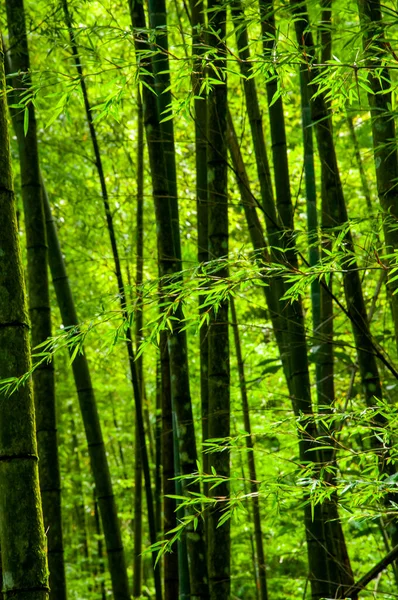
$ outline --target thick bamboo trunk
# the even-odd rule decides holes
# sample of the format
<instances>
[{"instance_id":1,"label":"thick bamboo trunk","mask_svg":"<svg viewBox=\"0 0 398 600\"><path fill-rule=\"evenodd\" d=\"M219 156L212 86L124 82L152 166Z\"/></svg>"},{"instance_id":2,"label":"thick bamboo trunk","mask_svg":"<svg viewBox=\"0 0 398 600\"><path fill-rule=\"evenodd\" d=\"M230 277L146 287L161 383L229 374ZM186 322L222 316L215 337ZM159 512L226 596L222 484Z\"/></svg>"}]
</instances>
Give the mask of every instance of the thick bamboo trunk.
<instances>
[{"instance_id":1,"label":"thick bamboo trunk","mask_svg":"<svg viewBox=\"0 0 398 600\"><path fill-rule=\"evenodd\" d=\"M173 217L178 214L176 198L170 197L167 181L166 166L162 146L158 141L162 139L159 123L159 115L155 96L148 88L153 82L151 75L152 69L150 61L145 60L145 72L140 72L140 78L145 84L142 89L144 110L144 119L153 189L158 238L158 249L160 273L164 283L169 275L173 275L178 282L181 266L181 249L179 243L179 235L176 230L178 225ZM186 333L179 324L184 320L181 305L176 311L176 327L168 339L170 363L172 403L175 416L181 470L181 474L188 477L197 470L197 454L190 392ZM187 509L187 516L193 517L187 529L187 545L190 574L191 597L196 600L209 598L203 521L199 518L195 532L193 518L197 510L193 507ZM142 4L133 0L129 0L129 5L133 28L141 32L140 37L134 36L137 57L147 48L145 32L145 16ZM191 483L189 489L195 493L201 491L198 483ZM166 300L173 300L172 296L166 296ZM186 482L182 482L185 491Z\"/></svg>"},{"instance_id":2,"label":"thick bamboo trunk","mask_svg":"<svg viewBox=\"0 0 398 600\"><path fill-rule=\"evenodd\" d=\"M4 598L17 598L21 600L49 600L46 542L40 496L37 449L35 433L35 417L32 387L29 380L10 396L2 392L0 402L0 539L3 572L2 589ZM29 335L29 325L23 277L23 270L19 246L12 177L7 116L6 91L3 62L4 55L0 38L0 224L1 238L0 277L0 379L20 377L31 370Z\"/></svg>"},{"instance_id":3,"label":"thick bamboo trunk","mask_svg":"<svg viewBox=\"0 0 398 600\"><path fill-rule=\"evenodd\" d=\"M274 177L276 196L276 204L279 216L287 234L287 241L293 230L293 210L291 198L289 171L283 101L280 95L276 98L278 90L278 74L274 65L272 54L275 42L276 30L273 0L259 0L263 46L263 54L265 62L269 64L269 76L266 81L266 87L271 135Z\"/></svg>"},{"instance_id":4,"label":"thick bamboo trunk","mask_svg":"<svg viewBox=\"0 0 398 600\"><path fill-rule=\"evenodd\" d=\"M22 196L24 209L28 265L28 294L32 349L51 337L51 318L48 277L48 261L46 235L40 176L36 121L34 104L30 103L26 108L28 116L28 129L24 131L25 112L19 109L14 111L14 126L18 141ZM36 418L36 432L40 462L39 471L44 523L47 534L48 548L48 561L50 573L50 599L55 600L66 600L66 593L61 506L61 489L57 435L54 366L52 361L41 364L33 373L33 382ZM10 47L10 55L14 72L19 73L13 80L14 91L13 102L20 105L23 94L31 89L30 66L23 0L7 0L6 5Z\"/></svg>"},{"instance_id":5,"label":"thick bamboo trunk","mask_svg":"<svg viewBox=\"0 0 398 600\"><path fill-rule=\"evenodd\" d=\"M332 279L331 277L328 286L321 286L318 280L314 281L311 287L314 338L316 369L316 379L318 406L318 412L329 414L335 398L334 389L333 323ZM300 78L305 177L306 181L307 211L310 250L309 261L311 266L315 266L319 259L314 158L311 111L308 85L309 81L308 71L300 69ZM330 580L330 592L333 597L340 585L349 586L353 584L352 572L348 555L345 539L337 509L337 497L335 493L322 507ZM331 223L326 191L322 184L322 197L321 224L324 235L322 239L322 247L329 250L331 245L330 234ZM335 466L335 453L332 443L329 448L324 448L320 453L321 462L330 466ZM324 446L328 446L326 441L332 439L333 431L329 428L323 428ZM329 476L329 484L335 484L335 478L333 474ZM330 43L324 42L330 52Z\"/></svg>"},{"instance_id":6,"label":"thick bamboo trunk","mask_svg":"<svg viewBox=\"0 0 398 600\"><path fill-rule=\"evenodd\" d=\"M151 62L154 76L154 88L157 95L157 110L159 121L159 129L166 173L167 173L167 184L168 196L171 200L170 207L173 232L175 256L181 261L181 246L180 239L176 157L174 138L174 119L163 120L166 116L170 118L172 99L169 58L168 53L168 37L166 4L165 0L148 0L148 13L150 26L153 30L158 54L153 57ZM178 543L179 576L179 593L181 598L188 598L190 593L189 582L187 575L188 563L186 554L187 550L185 532ZM180 459L177 451L174 456L175 466L175 476L180 475ZM177 448L178 432L176 428L177 423L174 419L174 444ZM177 482L176 487L177 495L181 490L181 484Z\"/></svg>"},{"instance_id":7,"label":"thick bamboo trunk","mask_svg":"<svg viewBox=\"0 0 398 600\"><path fill-rule=\"evenodd\" d=\"M223 0L208 0L209 24L208 45L213 48L215 55L213 64L218 73L219 85L215 85L210 89L208 97L208 128L207 171L208 193L208 261L220 261L213 268L214 277L224 279L228 278L228 232L227 137L227 79L224 46L227 12ZM210 439L221 439L228 438L230 434L230 389L228 299L219 304L217 311L211 310L209 316L208 339L208 434ZM228 450L209 454L209 467L226 480L214 489L210 488L209 495L219 501L209 512L207 537L210 596L212 600L228 600L230 593L230 518L220 526L219 521L224 513L229 495L230 458Z\"/></svg>"}]
</instances>

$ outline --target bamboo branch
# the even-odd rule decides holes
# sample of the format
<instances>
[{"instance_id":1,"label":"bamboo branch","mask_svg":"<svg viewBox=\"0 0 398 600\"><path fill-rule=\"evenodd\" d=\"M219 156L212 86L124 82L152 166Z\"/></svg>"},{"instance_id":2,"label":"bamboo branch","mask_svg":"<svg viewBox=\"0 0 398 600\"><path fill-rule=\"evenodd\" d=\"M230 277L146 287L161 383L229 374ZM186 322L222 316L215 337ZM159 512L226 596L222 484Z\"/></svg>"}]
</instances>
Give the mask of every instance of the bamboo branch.
<instances>
[{"instance_id":1,"label":"bamboo branch","mask_svg":"<svg viewBox=\"0 0 398 600\"><path fill-rule=\"evenodd\" d=\"M359 592L363 589L384 570L398 557L398 545L396 545L390 552L371 569L363 576L350 588L346 591L342 593L341 598L355 598Z\"/></svg>"}]
</instances>

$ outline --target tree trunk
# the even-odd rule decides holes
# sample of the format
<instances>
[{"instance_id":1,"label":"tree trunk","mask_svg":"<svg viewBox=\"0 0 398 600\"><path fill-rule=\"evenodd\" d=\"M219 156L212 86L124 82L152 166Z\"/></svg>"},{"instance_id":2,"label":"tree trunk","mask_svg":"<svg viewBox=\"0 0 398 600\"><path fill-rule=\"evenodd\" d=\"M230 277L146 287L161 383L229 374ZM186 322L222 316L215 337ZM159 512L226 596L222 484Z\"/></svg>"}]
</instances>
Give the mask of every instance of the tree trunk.
<instances>
[{"instance_id":1,"label":"tree trunk","mask_svg":"<svg viewBox=\"0 0 398 600\"><path fill-rule=\"evenodd\" d=\"M136 211L136 292L138 300L135 317L136 321L135 327L136 349L140 345L142 337L143 319L142 292L144 259L143 254L144 227L143 220L144 188L144 132L143 115L141 95L138 89L138 102L137 125L138 138L137 143L137 193L136 198L137 202ZM141 557L142 549L142 473L141 454L138 428L136 423L135 432L135 468L134 477L135 481L134 492L134 552L133 575L133 598L141 597L142 575L142 561ZM143 358L142 353L136 360L137 375L140 384L141 398L143 404Z\"/></svg>"},{"instance_id":2,"label":"tree trunk","mask_svg":"<svg viewBox=\"0 0 398 600\"><path fill-rule=\"evenodd\" d=\"M275 207L271 176L263 130L263 122L256 87L255 78L251 77L249 40L244 11L240 0L234 0L231 6L231 12L235 31L246 102L247 113L250 126L258 177L260 186L262 210L264 214L270 253L272 261L277 262L279 255L277 248L282 246L281 235L281 229ZM272 304L268 303L270 314L273 324L274 333L278 347L289 391L293 392L290 388L289 353L286 343L288 324L284 314L284 303L280 300L284 293L284 284L281 278L275 277L272 283L273 290L276 300ZM253 204L252 198L249 205Z\"/></svg>"},{"instance_id":3,"label":"tree trunk","mask_svg":"<svg viewBox=\"0 0 398 600\"><path fill-rule=\"evenodd\" d=\"M260 600L268 600L266 573L265 557L261 524L261 518L257 480L253 440L251 431L250 415L244 367L244 363L241 346L240 337L234 300L231 298L230 304L232 321L232 326L234 338L242 403L242 408L244 424L244 428L247 434L246 438L247 454L250 482L250 490L252 497L253 519L258 568Z\"/></svg>"},{"instance_id":4,"label":"tree trunk","mask_svg":"<svg viewBox=\"0 0 398 600\"><path fill-rule=\"evenodd\" d=\"M113 591L116 600L130 600L130 594L128 590L128 581L120 528L110 474L108 461L102 434L94 391L92 385L87 358L84 353L78 353L72 364L73 373L86 435L92 471L96 489L98 503L103 527ZM59 241L49 202L44 185L43 185L50 269L63 324L65 328L78 331L79 323Z\"/></svg>"},{"instance_id":5,"label":"tree trunk","mask_svg":"<svg viewBox=\"0 0 398 600\"><path fill-rule=\"evenodd\" d=\"M36 122L34 105L30 102L24 110L14 110L14 126L18 140L22 196L24 209L28 264L28 293L31 328L31 341L33 349L51 337L51 319L48 276L48 262L45 223L40 176ZM66 591L61 506L61 489L57 434L54 371L53 361L43 363L34 371L33 381L36 421L36 432L39 456L39 472L45 530L47 534L48 552L48 562L50 574L50 599L55 600L66 600ZM23 0L7 0L6 4L10 46L10 56L14 72L19 74L13 79L14 93L14 103L18 104L22 103L23 94L31 89L30 66ZM24 132L24 118L28 114L28 129Z\"/></svg>"},{"instance_id":6,"label":"tree trunk","mask_svg":"<svg viewBox=\"0 0 398 600\"><path fill-rule=\"evenodd\" d=\"M353 259L355 255L353 242L350 230L347 226L348 218L334 145L331 119L323 93L319 93L311 102L312 119L315 124L319 156L321 161L322 177L325 202L329 212L329 218L334 227L346 227L344 243L348 253L344 276L344 287L346 302L346 309L339 303L339 307L344 310L351 323L355 342L362 385L366 404L370 407L375 405L375 399L382 399L382 391L376 357L386 364L386 359L373 340L370 331L357 262ZM313 39L310 31L308 15L305 3L300 0L290 0L295 20L296 35L298 44L305 54L306 65L302 68L308 70L308 61L312 61L315 54ZM388 452L374 434L371 439L373 449L384 458L380 462L381 471L389 474L393 474L393 466L385 459ZM309 88L311 95L317 91L317 87L312 80L318 69L313 67L310 71ZM382 426L385 420L380 416L376 416L376 424ZM339 301L334 296L334 301Z\"/></svg>"},{"instance_id":7,"label":"tree trunk","mask_svg":"<svg viewBox=\"0 0 398 600\"><path fill-rule=\"evenodd\" d=\"M392 52L389 41L385 39L380 0L358 0L358 4L364 48L369 69L368 80L372 93L367 93L370 107L377 188L380 203L383 213L383 226L386 250L391 256L398 247L398 231L396 226L398 218L398 191L397 187L398 173L398 153L396 141L396 134L395 121L391 113L392 100L391 83L391 77L388 67L384 65L385 56ZM391 301L396 342L398 347L398 280L387 284L391 294ZM394 545L398 542L398 535Z\"/></svg>"},{"instance_id":8,"label":"tree trunk","mask_svg":"<svg viewBox=\"0 0 398 600\"><path fill-rule=\"evenodd\" d=\"M213 277L224 280L228 279L228 222L227 147L227 86L226 63L224 56L224 46L227 12L223 0L208 0L209 26L208 44L215 51L214 64L220 84L211 87L208 97L208 136L207 163L208 203L208 261L217 261L212 269ZM208 434L210 439L221 439L228 438L230 434L230 389L228 299L221 301L216 310L212 309L209 314L208 341L209 348L208 363ZM209 454L209 467L226 480L214 489L209 490L210 496L217 500L215 507L211 508L208 519L208 559L210 594L212 600L228 600L230 592L230 518L220 526L219 521L228 509L230 465L229 451L222 451L223 441L219 441L220 451Z\"/></svg>"},{"instance_id":9,"label":"tree trunk","mask_svg":"<svg viewBox=\"0 0 398 600\"><path fill-rule=\"evenodd\" d=\"M289 172L283 102L281 96L276 97L278 90L278 74L275 66L271 67L273 60L272 54L275 41L276 31L273 0L259 0L263 46L263 55L265 60L270 66L269 76L266 81L266 86L272 145L273 163L277 210L282 223L286 230L287 242L293 231L293 209L291 199Z\"/></svg>"},{"instance_id":10,"label":"tree trunk","mask_svg":"<svg viewBox=\"0 0 398 600\"><path fill-rule=\"evenodd\" d=\"M160 275L163 279L162 283L167 283L168 276L173 275L173 281L181 281L181 251L177 224L174 217L178 214L177 199L170 196L167 183L166 166L162 146L159 142L162 138L159 125L159 115L155 96L148 88L153 82L151 75L152 69L150 61L144 58L145 72L140 71L140 77L144 84L142 88L144 112L144 117L153 189L158 238L158 248ZM190 392L186 332L182 329L183 313L180 305L174 315L177 319L173 334L168 337L170 364L172 401L179 447L179 454L182 475L189 477L197 470L197 454ZM200 517L195 532L193 518L197 513L196 508L187 508L187 516L192 517L187 528L187 544L190 573L191 597L195 600L208 599L208 585L203 523ZM141 31L140 37L134 36L137 58L147 47L147 38L143 32L145 28L145 16L142 4L134 0L129 0L129 5L133 28ZM191 483L189 489L194 493L200 493L200 484ZM172 301L173 296L165 291L165 299ZM186 482L182 483L185 491Z\"/></svg>"},{"instance_id":11,"label":"tree trunk","mask_svg":"<svg viewBox=\"0 0 398 600\"><path fill-rule=\"evenodd\" d=\"M195 150L196 184L197 232L198 239L197 244L197 252L198 262L202 264L208 262L208 206L207 171L207 99L205 91L201 91L201 87L206 75L202 62L206 42L204 32L205 20L203 0L191 0L192 50L193 69L192 74L192 90L194 94L195 128ZM199 336L200 358L200 384L202 427L202 442L206 442L209 437L208 432L208 329L207 322L205 321L201 324ZM209 474L209 453L202 452L202 467L205 474ZM204 495L208 496L209 487L208 483L204 481L203 488ZM199 296L199 307L204 303L204 297ZM200 320L203 316L205 309L199 308Z\"/></svg>"},{"instance_id":12,"label":"tree trunk","mask_svg":"<svg viewBox=\"0 0 398 600\"><path fill-rule=\"evenodd\" d=\"M167 334L162 331L160 342L160 373L162 408L162 455L163 501L164 518L163 531L166 540L169 536L169 531L175 528L177 524L176 505L176 501L168 496L176 494L176 483L173 479L175 475L174 468L174 448L171 389L169 356L167 346ZM183 587L185 590L189 585L189 571L182 573L179 567L179 559L177 546L176 544L173 552L164 554L164 592L165 600L174 600L179 597L179 577L183 576L188 581Z\"/></svg>"},{"instance_id":13,"label":"tree trunk","mask_svg":"<svg viewBox=\"0 0 398 600\"><path fill-rule=\"evenodd\" d=\"M125 324L129 323L129 317L126 307L126 297L117 243L109 201L104 170L91 108L89 100L81 62L70 15L68 8L67 0L63 0L63 6L66 24L68 28L75 65L79 77L90 134L101 191L113 258L122 314ZM156 543L156 529L150 471L143 416L142 395L135 360L132 332L130 326L126 325L125 331L126 337L126 346L129 363L135 406L137 429L140 447L142 468L144 476L150 541L152 545ZM156 599L161 600L162 594L161 585L160 570L156 563L156 557L154 552L152 556L155 583ZM127 586L127 577L125 582Z\"/></svg>"},{"instance_id":14,"label":"tree trunk","mask_svg":"<svg viewBox=\"0 0 398 600\"><path fill-rule=\"evenodd\" d=\"M37 448L35 433L35 417L32 387L29 379L11 395L1 391L0 411L0 538L3 579L2 589L4 598L17 598L21 600L48 600L49 596L47 564L47 551L40 496ZM21 377L31 370L29 336L29 327L15 210L7 118L6 91L3 62L4 55L0 39L0 222L1 240L0 273L0 378Z\"/></svg>"},{"instance_id":15,"label":"tree trunk","mask_svg":"<svg viewBox=\"0 0 398 600\"><path fill-rule=\"evenodd\" d=\"M324 526L319 505L315 506L312 516L310 504L306 504L304 510L304 519L306 532L312 584L314 591L314 598L323 598L325 586L328 586L327 561L325 546ZM270 260L265 243L262 228L255 209L248 179L231 118L229 118L229 145L235 171L238 177L238 183L242 196L246 217L253 246L257 250L256 259L265 264ZM312 441L317 437L317 433L312 416L312 409L311 404L308 400L309 390L309 381L306 385L303 375L309 372L296 367L292 372L291 384L294 391L292 395L292 403L295 414L304 416L303 423L307 433L299 429L299 448L301 461L315 460ZM292 333L289 343L295 351L293 355L307 361L306 349L303 358L299 356L298 349L303 353L302 334L299 329L298 339L295 339L295 332L292 327ZM265 287L264 292L269 305L275 301L271 287ZM297 382L302 384L302 390L297 386ZM309 500L308 496L304 495L305 501ZM290 366L296 363L290 362ZM311 453L306 455L310 449Z\"/></svg>"}]
</instances>

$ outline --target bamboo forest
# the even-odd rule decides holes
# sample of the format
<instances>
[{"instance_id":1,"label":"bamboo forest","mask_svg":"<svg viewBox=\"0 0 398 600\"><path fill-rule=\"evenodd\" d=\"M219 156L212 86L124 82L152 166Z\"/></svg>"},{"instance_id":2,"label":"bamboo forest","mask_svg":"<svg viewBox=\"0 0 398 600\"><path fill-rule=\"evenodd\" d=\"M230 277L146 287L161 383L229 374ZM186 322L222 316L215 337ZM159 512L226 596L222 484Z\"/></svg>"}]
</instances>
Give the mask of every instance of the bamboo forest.
<instances>
[{"instance_id":1,"label":"bamboo forest","mask_svg":"<svg viewBox=\"0 0 398 600\"><path fill-rule=\"evenodd\" d=\"M0 600L394 600L398 595L398 151L395 121L398 117L398 0L3 0L0 13Z\"/></svg>"}]
</instances>

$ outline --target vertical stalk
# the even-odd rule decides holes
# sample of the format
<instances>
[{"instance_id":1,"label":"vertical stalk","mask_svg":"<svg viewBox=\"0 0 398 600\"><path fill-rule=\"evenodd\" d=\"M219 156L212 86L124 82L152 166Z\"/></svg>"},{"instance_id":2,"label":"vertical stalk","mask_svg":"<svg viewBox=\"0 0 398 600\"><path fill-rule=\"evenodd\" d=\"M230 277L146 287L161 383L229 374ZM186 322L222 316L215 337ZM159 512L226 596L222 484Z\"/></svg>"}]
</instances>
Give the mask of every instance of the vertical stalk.
<instances>
[{"instance_id":1,"label":"vertical stalk","mask_svg":"<svg viewBox=\"0 0 398 600\"><path fill-rule=\"evenodd\" d=\"M261 518L256 471L253 439L251 431L250 415L244 367L244 363L242 351L234 298L231 298L230 305L232 321L232 325L238 369L239 381L241 396L244 427L247 434L246 439L248 465L250 481L250 490L252 497L252 502L254 529L258 569L260 600L268 600L266 574L265 555L264 550L261 523Z\"/></svg>"},{"instance_id":2,"label":"vertical stalk","mask_svg":"<svg viewBox=\"0 0 398 600\"><path fill-rule=\"evenodd\" d=\"M260 186L262 208L264 214L270 253L272 261L276 262L281 258L277 249L283 245L283 233L276 211L269 164L263 129L263 122L257 92L255 78L251 76L249 39L245 16L241 0L234 0L231 5L231 11L240 61L240 68L243 79L247 113L250 126L258 177ZM274 326L274 333L277 343L290 393L292 393L289 369L289 353L286 343L288 322L285 316L284 303L280 300L284 293L284 284L281 278L275 277L272 283L273 290L278 303L269 304L270 315Z\"/></svg>"},{"instance_id":3,"label":"vertical stalk","mask_svg":"<svg viewBox=\"0 0 398 600\"><path fill-rule=\"evenodd\" d=\"M307 212L307 222L309 253L309 263L312 268L319 262L318 227L314 155L311 113L308 91L308 83L306 74L300 69L300 92L302 124L303 134L304 166ZM320 299L321 291L319 281L315 280L311 285L312 320L314 336L314 346L318 345L320 336L319 331L321 306ZM319 366L319 361L316 355L316 380L318 389L320 379Z\"/></svg>"},{"instance_id":4,"label":"vertical stalk","mask_svg":"<svg viewBox=\"0 0 398 600\"><path fill-rule=\"evenodd\" d=\"M3 574L2 590L4 598L22 598L22 593L25 600L49 600L46 542L40 496L37 447L35 433L35 417L32 386L29 380L11 395L0 392L0 539ZM10 154L2 41L0 40L0 223L2 253L0 257L0 378L20 377L31 370L28 318L21 257L19 248Z\"/></svg>"},{"instance_id":5,"label":"vertical stalk","mask_svg":"<svg viewBox=\"0 0 398 600\"><path fill-rule=\"evenodd\" d=\"M158 141L162 139L159 123L159 115L156 98L149 88L153 84L151 61L144 59L145 71L140 70L140 79L144 84L142 88L145 126L152 181L157 230L159 265L162 285L168 282L168 278L173 274L173 281L181 282L181 251L178 226L174 216L178 214L177 198L170 196L167 180L166 164L162 146ZM197 454L189 383L188 356L186 333L182 326L184 316L181 305L175 311L176 323L173 333L168 336L168 346L170 362L172 409L175 416L179 455L182 475L190 478L197 468ZM194 600L207 599L209 593L207 575L206 554L203 522L199 515L196 531L194 529L194 521L197 511L193 505L186 508L186 516L190 518L187 530L187 546L189 562L191 596ZM128 0L133 29L140 31L140 36L134 36L134 40L137 58L146 50L148 41L145 31L145 16L142 4L135 0ZM173 294L169 291L162 288L162 299L173 301ZM191 483L189 488L194 494L200 492L199 483ZM183 480L183 490L186 490L187 481Z\"/></svg>"},{"instance_id":6,"label":"vertical stalk","mask_svg":"<svg viewBox=\"0 0 398 600\"><path fill-rule=\"evenodd\" d=\"M348 252L347 263L344 274L344 287L346 302L346 312L351 322L355 343L364 396L367 406L375 406L375 399L382 399L382 391L376 356L383 359L384 357L372 340L357 263L354 258L355 254L353 241L350 229L348 225L348 218L334 144L331 119L323 93L319 93L311 102L311 111L316 133L319 154L321 162L323 189L323 193L329 213L329 218L334 227L344 228L344 244ZM315 56L315 48L309 25L309 20L305 2L298 0L291 0L292 11L295 18L295 24L297 43L299 47L305 55L306 70ZM386 455L386 450L380 443L376 436L372 436L371 441L374 451ZM317 86L313 82L313 78L319 71L314 67L310 70L309 87L311 93L317 92ZM393 468L385 459L380 461L380 468L383 473L393 474ZM379 416L375 418L378 425L383 426L385 420ZM386 498L389 504L391 498Z\"/></svg>"},{"instance_id":7,"label":"vertical stalk","mask_svg":"<svg viewBox=\"0 0 398 600\"><path fill-rule=\"evenodd\" d=\"M169 536L169 531L175 528L177 524L176 501L168 496L176 494L176 481L172 481L175 475L174 465L175 461L174 450L173 426L170 371L170 364L167 343L167 336L166 332L161 332L160 347L160 390L162 405L162 459L163 507L164 513L163 532L166 540ZM164 592L165 600L174 600L184 595L184 590L189 589L189 571L181 561L179 554L180 546L176 546L173 552L164 554ZM186 581L179 587L179 581L182 577ZM179 588L182 592L179 596Z\"/></svg>"},{"instance_id":8,"label":"vertical stalk","mask_svg":"<svg viewBox=\"0 0 398 600\"><path fill-rule=\"evenodd\" d=\"M136 97L138 101L137 122L137 174L136 215L136 283L137 303L135 331L136 343L136 349L140 345L142 337L143 320L142 292L144 259L143 255L144 228L143 217L144 191L144 132L142 102L139 89ZM133 575L133 598L141 597L142 571L142 562L141 558L142 548L142 472L141 455L138 426L136 422L135 433L135 461L134 530L134 552ZM143 355L141 354L136 361L137 376L140 384L141 402L143 404Z\"/></svg>"},{"instance_id":9,"label":"vertical stalk","mask_svg":"<svg viewBox=\"0 0 398 600\"><path fill-rule=\"evenodd\" d=\"M28 266L28 294L32 349L51 337L51 318L48 275L48 256L40 174L36 120L34 104L30 102L24 110L18 109L14 111L14 124L18 142L20 163L21 183L25 220ZM40 460L39 465L40 486L42 499L44 523L47 534L48 552L48 561L50 573L50 599L55 600L66 600L66 589L61 508L61 489L57 434L54 369L53 361L41 364L33 373L33 381L36 421L36 433ZM23 0L7 0L6 5L10 45L10 56L14 72L19 73L13 80L14 91L13 95L15 104L23 104L23 95L31 91L30 63ZM28 128L24 132L24 121L28 114Z\"/></svg>"},{"instance_id":10,"label":"vertical stalk","mask_svg":"<svg viewBox=\"0 0 398 600\"><path fill-rule=\"evenodd\" d=\"M162 458L161 457L161 446L162 424L162 416L161 418L162 404L161 391L157 388L156 401L156 412L155 435L155 509L156 527L157 535L159 535L162 529L161 523L162 519L162 488L161 465Z\"/></svg>"},{"instance_id":11,"label":"vertical stalk","mask_svg":"<svg viewBox=\"0 0 398 600\"><path fill-rule=\"evenodd\" d=\"M274 46L277 42L274 8L274 0L259 0L264 59L269 64L269 75L266 81L266 87L271 135L276 201L279 216L288 236L286 242L293 231L293 211L291 197L286 135L282 95L278 96L279 76L273 58Z\"/></svg>"},{"instance_id":12,"label":"vertical stalk","mask_svg":"<svg viewBox=\"0 0 398 600\"><path fill-rule=\"evenodd\" d=\"M219 521L227 507L226 502L229 496L230 458L228 451L222 451L223 439L230 435L230 390L228 299L221 301L217 310L210 310L208 333L209 354L208 359L208 438L220 440L220 451L209 454L209 467L226 480L221 485L209 490L210 496L223 499L209 512L207 537L210 595L212 600L228 600L230 593L230 518L220 526ZM213 270L217 279L227 280L229 272L227 264L228 254L228 192L227 151L227 84L226 63L224 45L225 41L227 12L224 0L209 0L208 44L214 50L213 68L220 85L213 85L208 94L208 125L207 174L208 196L208 257L210 261L218 261Z\"/></svg>"},{"instance_id":13,"label":"vertical stalk","mask_svg":"<svg viewBox=\"0 0 398 600\"><path fill-rule=\"evenodd\" d=\"M377 190L383 215L383 226L386 250L391 256L398 247L398 231L396 226L398 218L398 152L396 138L395 120L391 113L392 99L390 72L385 62L392 50L389 42L385 36L380 0L358 0L358 7L360 19L364 50L368 68L368 81L371 92L367 92L370 108ZM387 282L391 296L392 311L396 342L398 347L398 282Z\"/></svg>"},{"instance_id":14,"label":"vertical stalk","mask_svg":"<svg viewBox=\"0 0 398 600\"><path fill-rule=\"evenodd\" d=\"M207 99L205 90L200 91L206 75L203 63L205 47L205 10L203 0L191 0L190 4L191 12L192 38L192 90L195 97L194 103L195 147L196 183L197 231L198 240L197 245L198 262L202 264L208 262L208 201L207 178ZM207 321L201 325L199 337L200 355L200 381L202 424L202 443L209 438L208 431L208 332ZM202 457L203 473L209 473L209 454L203 451ZM203 486L204 495L208 495L208 484L206 481ZM199 296L199 306L203 304L204 298ZM199 316L202 317L204 309L199 308Z\"/></svg>"},{"instance_id":15,"label":"vertical stalk","mask_svg":"<svg viewBox=\"0 0 398 600\"><path fill-rule=\"evenodd\" d=\"M126 297L112 214L110 207L105 175L97 136L85 81L80 57L72 24L72 20L69 12L67 0L63 0L62 4L67 25L76 69L79 77L90 134L101 191L114 263L121 308L123 318L127 324L129 320L126 308ZM131 328L126 326L126 346L129 362L135 406L137 428L141 453L141 459L145 485L150 540L152 544L156 543L156 530L150 472L143 416L142 397L135 359L135 354L133 346ZM156 565L156 556L152 555L156 595L157 600L161 599L162 595L160 574L159 569Z\"/></svg>"},{"instance_id":16,"label":"vertical stalk","mask_svg":"<svg viewBox=\"0 0 398 600\"><path fill-rule=\"evenodd\" d=\"M320 598L325 595L325 587L328 587L327 562L325 547L324 525L319 505L315 506L312 514L308 496L304 494L304 498L307 502L304 508L304 520L307 540L308 554L313 585L316 589L316 597ZM269 262L269 257L265 243L261 225L253 203L254 197L250 190L250 186L231 117L228 121L229 135L229 147L242 198L253 246L257 250L256 257L259 262L265 264ZM306 433L300 428L298 432L300 459L303 463L314 458L313 443L317 436L316 429L312 414L311 404L308 400L309 381L306 385L304 376L309 371L302 370L296 365L292 374L291 384L294 391L292 395L292 404L296 416L301 418L306 429ZM303 349L302 338L299 331L298 339L292 335L289 339L291 346L295 349L294 356L298 355L298 351ZM265 288L267 302L276 302L271 290L267 292ZM301 383L303 388L298 387L296 382ZM293 327L291 333L295 333ZM305 353L303 359L307 358ZM290 365L295 365L292 361ZM306 453L311 450L311 454Z\"/></svg>"}]
</instances>

